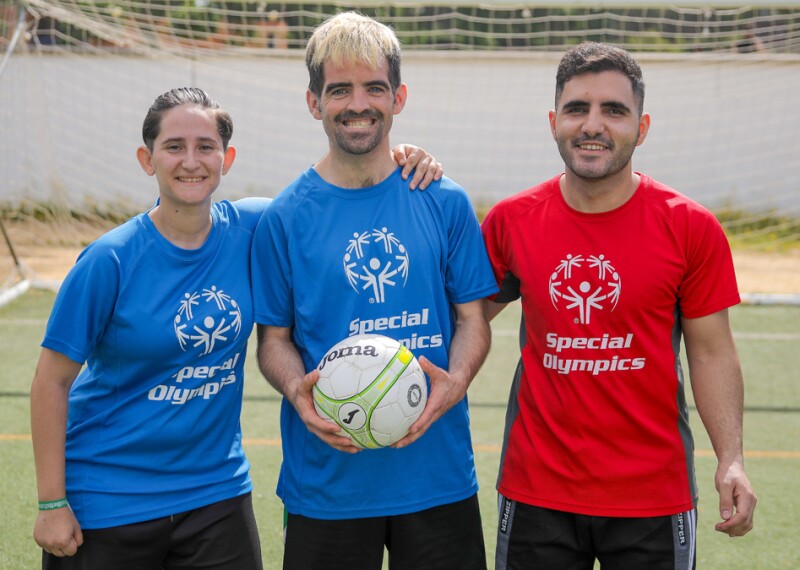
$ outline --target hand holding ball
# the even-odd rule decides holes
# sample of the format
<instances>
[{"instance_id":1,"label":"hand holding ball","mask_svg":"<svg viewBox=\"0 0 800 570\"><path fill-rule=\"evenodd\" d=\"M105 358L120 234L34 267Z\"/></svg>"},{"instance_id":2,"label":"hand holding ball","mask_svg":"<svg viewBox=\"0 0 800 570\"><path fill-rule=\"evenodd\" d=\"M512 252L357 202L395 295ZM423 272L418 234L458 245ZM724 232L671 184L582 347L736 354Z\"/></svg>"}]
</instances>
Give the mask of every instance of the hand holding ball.
<instances>
[{"instance_id":1,"label":"hand holding ball","mask_svg":"<svg viewBox=\"0 0 800 570\"><path fill-rule=\"evenodd\" d=\"M349 435L356 445L369 449L389 446L403 438L424 409L428 393L425 375L411 351L399 342L386 336L371 334L360 334L345 339L329 349L318 364L319 378L312 391L315 407L320 416L339 425L344 435Z\"/></svg>"}]
</instances>

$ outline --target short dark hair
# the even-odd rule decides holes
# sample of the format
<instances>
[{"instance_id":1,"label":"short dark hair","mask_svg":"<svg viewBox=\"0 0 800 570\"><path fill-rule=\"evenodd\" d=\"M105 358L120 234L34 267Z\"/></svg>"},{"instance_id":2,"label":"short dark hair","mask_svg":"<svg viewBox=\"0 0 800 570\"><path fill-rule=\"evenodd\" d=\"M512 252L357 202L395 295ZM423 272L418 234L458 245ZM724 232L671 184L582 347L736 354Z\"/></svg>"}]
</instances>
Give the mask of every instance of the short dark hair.
<instances>
[{"instance_id":1,"label":"short dark hair","mask_svg":"<svg viewBox=\"0 0 800 570\"><path fill-rule=\"evenodd\" d=\"M183 104L194 104L206 109L213 109L216 120L218 131L223 143L223 148L226 149L233 133L233 125L231 115L222 108L218 102L212 99L204 90L193 87L183 87L170 90L157 97L149 109L143 123L142 130L143 142L152 153L154 142L160 132L161 120L164 113L168 110Z\"/></svg>"},{"instance_id":2,"label":"short dark hair","mask_svg":"<svg viewBox=\"0 0 800 570\"><path fill-rule=\"evenodd\" d=\"M569 49L563 56L557 69L556 80L555 103L557 108L560 97L566 83L575 76L587 73L599 73L607 71L617 71L628 77L631 83L639 114L643 113L645 86L640 66L630 53L618 47L598 42L584 42Z\"/></svg>"}]
</instances>

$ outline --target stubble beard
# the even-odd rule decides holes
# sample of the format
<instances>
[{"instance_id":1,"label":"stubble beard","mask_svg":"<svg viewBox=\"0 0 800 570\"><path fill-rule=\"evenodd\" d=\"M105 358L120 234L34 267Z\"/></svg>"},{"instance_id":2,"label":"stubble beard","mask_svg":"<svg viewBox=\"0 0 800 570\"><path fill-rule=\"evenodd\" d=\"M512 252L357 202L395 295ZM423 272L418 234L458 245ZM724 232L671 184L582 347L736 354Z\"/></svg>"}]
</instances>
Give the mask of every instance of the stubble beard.
<instances>
[{"instance_id":1,"label":"stubble beard","mask_svg":"<svg viewBox=\"0 0 800 570\"><path fill-rule=\"evenodd\" d=\"M382 117L371 114L367 114L368 118L376 121L374 130L369 133L360 134L356 133L348 133L339 128L343 121L356 117L337 117L335 121L333 134L335 142L340 149L348 154L357 155L362 155L370 153L380 144L384 137L385 131L385 125Z\"/></svg>"},{"instance_id":2,"label":"stubble beard","mask_svg":"<svg viewBox=\"0 0 800 570\"><path fill-rule=\"evenodd\" d=\"M559 139L557 144L559 152L565 164L566 168L582 179L594 181L602 180L616 175L626 167L630 162L636 146L635 142L624 141L621 145L617 145L610 141L602 142L610 149L611 155L608 159L582 160L575 157L576 140L563 140ZM581 139L580 143L588 142L592 139Z\"/></svg>"}]
</instances>

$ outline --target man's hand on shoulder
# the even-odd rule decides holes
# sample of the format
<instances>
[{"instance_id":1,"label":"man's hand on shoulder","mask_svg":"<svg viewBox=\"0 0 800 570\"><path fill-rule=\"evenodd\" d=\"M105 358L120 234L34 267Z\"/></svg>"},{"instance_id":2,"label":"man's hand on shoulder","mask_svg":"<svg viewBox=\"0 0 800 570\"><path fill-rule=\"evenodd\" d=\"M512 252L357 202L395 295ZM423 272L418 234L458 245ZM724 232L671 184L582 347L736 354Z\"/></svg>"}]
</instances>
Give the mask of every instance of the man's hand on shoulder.
<instances>
[{"instance_id":1,"label":"man's hand on shoulder","mask_svg":"<svg viewBox=\"0 0 800 570\"><path fill-rule=\"evenodd\" d=\"M413 175L409 186L411 190L418 188L423 191L432 181L440 180L443 174L443 166L433 156L423 149L414 145L400 144L392 149L392 156L394 161L403 168L401 176L406 181L413 171Z\"/></svg>"}]
</instances>

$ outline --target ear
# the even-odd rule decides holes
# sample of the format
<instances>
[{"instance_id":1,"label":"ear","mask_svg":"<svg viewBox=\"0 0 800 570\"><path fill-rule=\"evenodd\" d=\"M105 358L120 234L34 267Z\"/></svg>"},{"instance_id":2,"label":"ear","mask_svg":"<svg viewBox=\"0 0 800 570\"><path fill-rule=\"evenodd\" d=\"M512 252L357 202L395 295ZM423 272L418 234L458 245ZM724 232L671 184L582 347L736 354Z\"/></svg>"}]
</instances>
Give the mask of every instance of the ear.
<instances>
[{"instance_id":1,"label":"ear","mask_svg":"<svg viewBox=\"0 0 800 570\"><path fill-rule=\"evenodd\" d=\"M398 115L403 109L407 100L408 93L407 91L407 87L405 83L401 83L398 88L395 94L393 113L394 115Z\"/></svg>"},{"instance_id":2,"label":"ear","mask_svg":"<svg viewBox=\"0 0 800 570\"><path fill-rule=\"evenodd\" d=\"M645 113L640 117L639 126L639 134L636 145L637 146L641 145L644 141L646 137L650 127L650 118L649 114Z\"/></svg>"},{"instance_id":3,"label":"ear","mask_svg":"<svg viewBox=\"0 0 800 570\"><path fill-rule=\"evenodd\" d=\"M308 108L312 116L317 120L321 120L321 115L319 101L315 94L310 91L312 90L307 90L306 97Z\"/></svg>"},{"instance_id":4,"label":"ear","mask_svg":"<svg viewBox=\"0 0 800 570\"><path fill-rule=\"evenodd\" d=\"M149 150L146 146L141 146L137 148L136 155L137 159L141 167L148 176L153 176L155 173L155 168L152 162L152 156Z\"/></svg>"},{"instance_id":5,"label":"ear","mask_svg":"<svg viewBox=\"0 0 800 570\"><path fill-rule=\"evenodd\" d=\"M551 133L553 139L556 140L556 111L550 110L548 115Z\"/></svg>"},{"instance_id":6,"label":"ear","mask_svg":"<svg viewBox=\"0 0 800 570\"><path fill-rule=\"evenodd\" d=\"M233 163L235 159L236 155L236 149L232 146L228 146L226 150L224 155L224 159L222 171L222 175L227 174Z\"/></svg>"}]
</instances>

